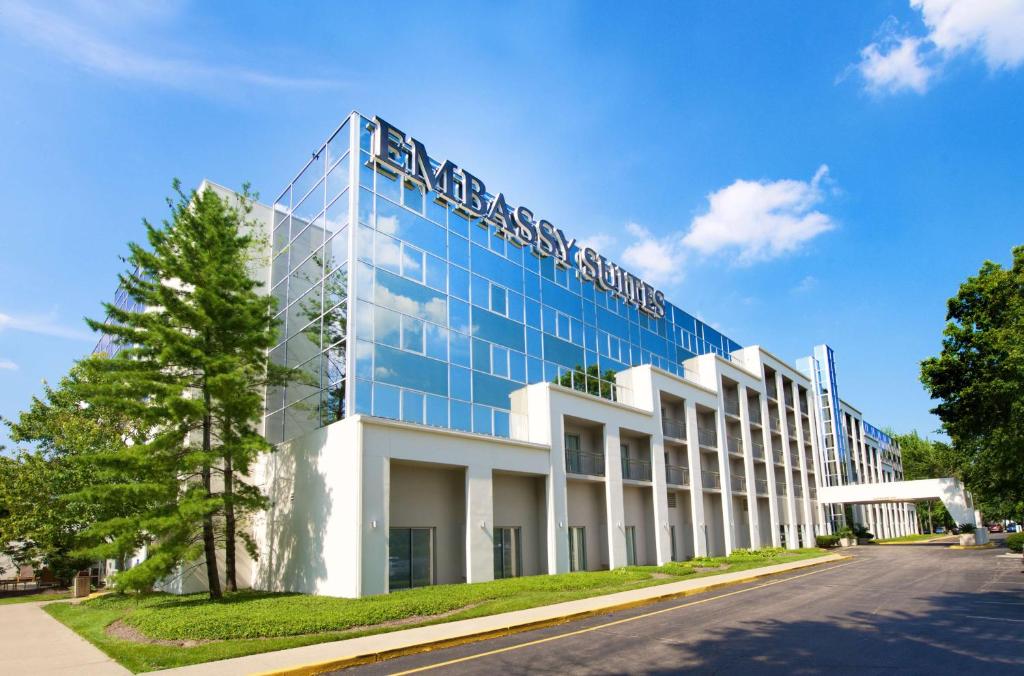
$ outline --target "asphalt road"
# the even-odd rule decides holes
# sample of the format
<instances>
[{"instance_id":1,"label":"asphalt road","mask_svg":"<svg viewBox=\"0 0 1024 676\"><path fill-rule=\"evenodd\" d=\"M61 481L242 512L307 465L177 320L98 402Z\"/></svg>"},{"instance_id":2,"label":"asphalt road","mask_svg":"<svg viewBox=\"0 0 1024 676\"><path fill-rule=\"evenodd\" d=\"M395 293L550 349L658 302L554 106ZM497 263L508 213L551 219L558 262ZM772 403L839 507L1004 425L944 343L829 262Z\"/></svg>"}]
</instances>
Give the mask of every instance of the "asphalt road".
<instances>
[{"instance_id":1,"label":"asphalt road","mask_svg":"<svg viewBox=\"0 0 1024 676\"><path fill-rule=\"evenodd\" d=\"M364 675L427 672L450 674L665 674L669 673L758 674L852 674L894 672L904 674L1024 674L1024 577L1021 560L998 557L1007 549L969 551L947 550L948 541L940 545L857 547L854 559L697 596L624 611L554 627L349 669Z\"/></svg>"}]
</instances>

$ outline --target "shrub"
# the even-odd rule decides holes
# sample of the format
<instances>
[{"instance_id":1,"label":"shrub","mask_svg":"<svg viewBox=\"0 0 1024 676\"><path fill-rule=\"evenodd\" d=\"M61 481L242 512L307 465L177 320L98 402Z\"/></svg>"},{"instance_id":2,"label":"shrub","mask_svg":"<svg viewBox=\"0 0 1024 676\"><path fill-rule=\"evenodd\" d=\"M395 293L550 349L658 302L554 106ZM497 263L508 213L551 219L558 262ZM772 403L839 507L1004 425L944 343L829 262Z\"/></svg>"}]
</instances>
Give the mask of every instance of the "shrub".
<instances>
[{"instance_id":1,"label":"shrub","mask_svg":"<svg viewBox=\"0 0 1024 676\"><path fill-rule=\"evenodd\" d=\"M974 533L976 530L976 525L973 523L963 523L959 525L959 529L961 533L968 534Z\"/></svg>"},{"instance_id":2,"label":"shrub","mask_svg":"<svg viewBox=\"0 0 1024 676\"><path fill-rule=\"evenodd\" d=\"M868 531L866 527L862 525L855 525L852 530L857 538L862 539L873 539L874 535Z\"/></svg>"},{"instance_id":3,"label":"shrub","mask_svg":"<svg viewBox=\"0 0 1024 676\"><path fill-rule=\"evenodd\" d=\"M1009 549L1014 552L1020 553L1024 552L1024 532L1020 533L1016 533L1009 535L1006 539Z\"/></svg>"},{"instance_id":4,"label":"shrub","mask_svg":"<svg viewBox=\"0 0 1024 676\"><path fill-rule=\"evenodd\" d=\"M816 538L816 546L827 549L836 547L839 542L839 535L818 535Z\"/></svg>"},{"instance_id":5,"label":"shrub","mask_svg":"<svg viewBox=\"0 0 1024 676\"><path fill-rule=\"evenodd\" d=\"M851 538L855 537L854 532L849 526L844 526L838 530L836 534L838 537L843 539L847 538Z\"/></svg>"}]
</instances>

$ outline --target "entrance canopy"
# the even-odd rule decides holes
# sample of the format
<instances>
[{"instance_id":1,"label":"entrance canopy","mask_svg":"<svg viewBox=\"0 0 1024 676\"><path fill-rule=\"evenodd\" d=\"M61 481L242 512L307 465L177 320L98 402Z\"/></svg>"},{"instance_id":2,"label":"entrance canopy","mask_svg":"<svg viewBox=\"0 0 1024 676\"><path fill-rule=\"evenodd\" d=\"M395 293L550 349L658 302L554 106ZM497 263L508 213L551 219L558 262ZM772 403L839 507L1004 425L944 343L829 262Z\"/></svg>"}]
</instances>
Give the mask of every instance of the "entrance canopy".
<instances>
[{"instance_id":1,"label":"entrance canopy","mask_svg":"<svg viewBox=\"0 0 1024 676\"><path fill-rule=\"evenodd\" d=\"M972 498L959 481L953 478L939 478L922 480L856 484L818 488L818 496L820 503L837 504L857 504L902 503L936 499L941 500L956 523L975 523L979 528L982 524L979 515L975 512Z\"/></svg>"}]
</instances>

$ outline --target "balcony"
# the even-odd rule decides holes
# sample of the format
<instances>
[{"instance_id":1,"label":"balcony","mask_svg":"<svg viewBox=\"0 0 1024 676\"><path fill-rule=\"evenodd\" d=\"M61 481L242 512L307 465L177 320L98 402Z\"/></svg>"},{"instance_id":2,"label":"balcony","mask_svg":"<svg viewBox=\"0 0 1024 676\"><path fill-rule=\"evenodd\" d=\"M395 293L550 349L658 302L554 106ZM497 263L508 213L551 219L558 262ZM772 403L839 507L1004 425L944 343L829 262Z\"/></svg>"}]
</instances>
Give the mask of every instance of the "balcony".
<instances>
[{"instance_id":1,"label":"balcony","mask_svg":"<svg viewBox=\"0 0 1024 676\"><path fill-rule=\"evenodd\" d=\"M765 456L765 450L763 444L755 441L751 443L752 449L752 455L754 459L764 460Z\"/></svg>"},{"instance_id":2,"label":"balcony","mask_svg":"<svg viewBox=\"0 0 1024 676\"><path fill-rule=\"evenodd\" d=\"M702 486L707 489L721 489L720 476L718 472L706 470L702 470L701 474L702 476Z\"/></svg>"},{"instance_id":3,"label":"balcony","mask_svg":"<svg viewBox=\"0 0 1024 676\"><path fill-rule=\"evenodd\" d=\"M680 420L669 418L663 418L662 421L663 432L664 436L686 442L686 424L684 420Z\"/></svg>"},{"instance_id":4,"label":"balcony","mask_svg":"<svg viewBox=\"0 0 1024 676\"><path fill-rule=\"evenodd\" d=\"M781 428L780 419L776 416L769 416L769 427L772 432L777 433L781 433Z\"/></svg>"},{"instance_id":5,"label":"balcony","mask_svg":"<svg viewBox=\"0 0 1024 676\"><path fill-rule=\"evenodd\" d=\"M772 454L774 463L780 465L784 465L784 455L783 451L779 450L774 450Z\"/></svg>"},{"instance_id":6,"label":"balcony","mask_svg":"<svg viewBox=\"0 0 1024 676\"><path fill-rule=\"evenodd\" d=\"M742 456L742 441L739 437L727 436L727 451L731 454Z\"/></svg>"},{"instance_id":7,"label":"balcony","mask_svg":"<svg viewBox=\"0 0 1024 676\"><path fill-rule=\"evenodd\" d=\"M698 441L700 446L711 448L717 448L717 433L713 428L703 427L698 427Z\"/></svg>"},{"instance_id":8,"label":"balcony","mask_svg":"<svg viewBox=\"0 0 1024 676\"><path fill-rule=\"evenodd\" d=\"M603 453L597 453L579 450L572 450L566 449L566 472L572 474L578 474L596 476L605 476L605 461Z\"/></svg>"},{"instance_id":9,"label":"balcony","mask_svg":"<svg viewBox=\"0 0 1024 676\"><path fill-rule=\"evenodd\" d=\"M734 475L731 475L730 487L733 492L746 493L746 477L742 475Z\"/></svg>"},{"instance_id":10,"label":"balcony","mask_svg":"<svg viewBox=\"0 0 1024 676\"><path fill-rule=\"evenodd\" d=\"M749 419L751 424L761 426L762 421L761 414L759 406L754 405L748 407Z\"/></svg>"},{"instance_id":11,"label":"balcony","mask_svg":"<svg viewBox=\"0 0 1024 676\"><path fill-rule=\"evenodd\" d=\"M623 479L639 481L651 481L651 462L638 459L622 457L622 475Z\"/></svg>"},{"instance_id":12,"label":"balcony","mask_svg":"<svg viewBox=\"0 0 1024 676\"><path fill-rule=\"evenodd\" d=\"M725 400L724 405L724 410L726 414L731 416L738 417L740 414L738 401Z\"/></svg>"},{"instance_id":13,"label":"balcony","mask_svg":"<svg viewBox=\"0 0 1024 676\"><path fill-rule=\"evenodd\" d=\"M779 496L787 496L787 487L786 483L776 482L777 490Z\"/></svg>"},{"instance_id":14,"label":"balcony","mask_svg":"<svg viewBox=\"0 0 1024 676\"><path fill-rule=\"evenodd\" d=\"M801 484L795 484L794 487L794 496L799 498L803 496L803 488Z\"/></svg>"},{"instance_id":15,"label":"balcony","mask_svg":"<svg viewBox=\"0 0 1024 676\"><path fill-rule=\"evenodd\" d=\"M689 486L688 468L683 466L673 465L666 465L666 482L671 485L684 486Z\"/></svg>"},{"instance_id":16,"label":"balcony","mask_svg":"<svg viewBox=\"0 0 1024 676\"><path fill-rule=\"evenodd\" d=\"M799 464L800 460L799 455L797 452L790 450L790 456L791 464L794 469L799 468Z\"/></svg>"},{"instance_id":17,"label":"balcony","mask_svg":"<svg viewBox=\"0 0 1024 676\"><path fill-rule=\"evenodd\" d=\"M810 487L809 490L809 495L811 500L817 500L817 491L816 487Z\"/></svg>"},{"instance_id":18,"label":"balcony","mask_svg":"<svg viewBox=\"0 0 1024 676\"><path fill-rule=\"evenodd\" d=\"M768 483L766 479L755 479L756 494L768 496Z\"/></svg>"}]
</instances>

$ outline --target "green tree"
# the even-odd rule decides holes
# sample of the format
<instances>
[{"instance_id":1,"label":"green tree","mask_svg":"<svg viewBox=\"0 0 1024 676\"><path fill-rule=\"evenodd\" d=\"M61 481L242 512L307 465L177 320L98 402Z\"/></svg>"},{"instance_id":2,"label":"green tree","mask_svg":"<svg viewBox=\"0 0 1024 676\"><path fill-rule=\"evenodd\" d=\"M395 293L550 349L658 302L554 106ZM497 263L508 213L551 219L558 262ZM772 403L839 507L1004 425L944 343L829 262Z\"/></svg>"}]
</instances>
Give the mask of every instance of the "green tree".
<instances>
[{"instance_id":1,"label":"green tree","mask_svg":"<svg viewBox=\"0 0 1024 676\"><path fill-rule=\"evenodd\" d=\"M908 434L897 434L889 430L890 436L896 439L900 446L905 479L909 480L926 479L938 477L960 477L956 455L950 445L944 442L922 438L916 430ZM928 521L928 531L933 532L936 524L950 526L956 525L941 501L935 500L923 501L924 515Z\"/></svg>"},{"instance_id":2,"label":"green tree","mask_svg":"<svg viewBox=\"0 0 1024 676\"><path fill-rule=\"evenodd\" d=\"M977 275L967 279L953 298L949 299L941 353L924 361L921 372L922 382L938 404L934 409L958 456L957 467L966 484L990 513L1019 515L1024 509L1024 387L1024 245L1013 248L1013 264L1007 268L990 261L985 262Z\"/></svg>"},{"instance_id":3,"label":"green tree","mask_svg":"<svg viewBox=\"0 0 1024 676\"><path fill-rule=\"evenodd\" d=\"M54 389L44 384L43 397L34 397L28 409L21 413L17 421L5 420L14 441L32 447L21 449L15 456L0 458L0 503L7 509L0 521L0 536L13 558L38 568L44 565L65 583L79 570L88 566L95 558L89 551L88 530L97 520L122 516L137 509L137 504L93 500L90 494L93 487L114 479L112 471L95 464L96 453L116 451L137 435L131 421L101 407L85 405L82 393L89 371L87 364L76 364ZM120 561L139 546L139 540L111 544L112 556Z\"/></svg>"},{"instance_id":4,"label":"green tree","mask_svg":"<svg viewBox=\"0 0 1024 676\"><path fill-rule=\"evenodd\" d=\"M265 243L249 218L253 199L246 188L235 205L210 190L185 194L175 180L176 200L167 200L172 216L158 227L145 221L149 249L132 242L127 260L133 272L120 275L121 287L141 310L106 304L107 320L88 322L94 329L109 334L122 349L112 359L96 361L98 375L89 398L136 417L149 436L106 459L140 480L103 486L105 495L142 493L147 510L123 519L112 519L96 524L94 530L114 539L142 535L149 547L144 563L119 575L118 580L129 588L146 588L181 564L203 555L210 598L220 598L221 589L217 558L218 518L223 520L227 588L235 589L235 547L240 535L236 526L240 514L264 506L265 496L244 480L257 456L271 448L256 430L263 411L263 388L287 378L287 370L267 364L266 351L276 339L273 298L261 292L249 269Z\"/></svg>"}]
</instances>

